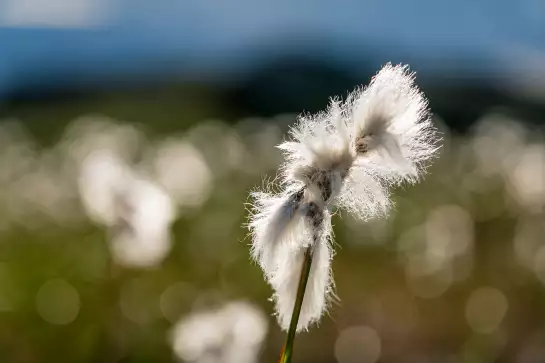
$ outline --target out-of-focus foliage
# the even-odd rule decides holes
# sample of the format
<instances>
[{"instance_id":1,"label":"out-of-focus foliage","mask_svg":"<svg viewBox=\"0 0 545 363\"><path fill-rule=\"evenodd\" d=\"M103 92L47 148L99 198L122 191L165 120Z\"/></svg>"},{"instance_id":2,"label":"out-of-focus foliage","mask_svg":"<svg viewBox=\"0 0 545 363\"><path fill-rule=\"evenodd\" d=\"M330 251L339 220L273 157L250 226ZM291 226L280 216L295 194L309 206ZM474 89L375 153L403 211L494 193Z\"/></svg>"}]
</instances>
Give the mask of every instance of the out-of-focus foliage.
<instances>
[{"instance_id":1,"label":"out-of-focus foliage","mask_svg":"<svg viewBox=\"0 0 545 363\"><path fill-rule=\"evenodd\" d=\"M81 103L13 108L13 118L0 124L0 362L157 362L178 360L173 329L190 316L224 316L213 312L233 300L247 300L260 307L270 324L258 362L276 361L284 337L271 314L270 291L258 267L250 262L244 225L248 191L274 173L281 159L275 145L280 142L294 115L224 121L207 118L216 106L206 96L179 100L179 105L168 110L152 98L145 106L118 99L91 104ZM333 266L339 299L319 327L297 337L295 354L297 362L486 362L493 361L532 362L545 360L545 314L542 307L545 294L545 141L543 130L495 111L477 120L474 127L464 136L450 131L438 115L435 120L443 134L443 147L424 182L395 192L395 207L389 218L362 225L343 213L334 218L337 254ZM215 347L234 342L214 334ZM255 342L256 334L249 334L248 342ZM101 110L105 116L88 113Z\"/></svg>"}]
</instances>

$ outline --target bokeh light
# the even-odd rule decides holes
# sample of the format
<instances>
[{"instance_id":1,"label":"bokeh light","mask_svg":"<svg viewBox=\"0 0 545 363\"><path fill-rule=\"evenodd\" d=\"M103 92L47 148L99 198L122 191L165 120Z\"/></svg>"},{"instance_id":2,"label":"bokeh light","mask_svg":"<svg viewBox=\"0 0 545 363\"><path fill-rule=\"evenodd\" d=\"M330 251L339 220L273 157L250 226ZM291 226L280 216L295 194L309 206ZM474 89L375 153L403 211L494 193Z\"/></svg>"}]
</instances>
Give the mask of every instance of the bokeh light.
<instances>
[{"instance_id":1,"label":"bokeh light","mask_svg":"<svg viewBox=\"0 0 545 363\"><path fill-rule=\"evenodd\" d=\"M335 357L339 363L373 363L378 362L381 354L381 340L376 330L367 326L352 326L341 331L335 343Z\"/></svg>"},{"instance_id":2,"label":"bokeh light","mask_svg":"<svg viewBox=\"0 0 545 363\"><path fill-rule=\"evenodd\" d=\"M504 318L509 306L508 302L504 294L498 289L490 287L482 287L473 291L467 300L465 313L467 321L471 328L476 332L484 334L494 332L499 326Z\"/></svg>"},{"instance_id":3,"label":"bokeh light","mask_svg":"<svg viewBox=\"0 0 545 363\"><path fill-rule=\"evenodd\" d=\"M80 308L80 297L77 290L71 285L63 279L52 279L45 282L39 289L36 295L35 302L37 312L46 322L57 325L66 325L72 323L78 316Z\"/></svg>"}]
</instances>

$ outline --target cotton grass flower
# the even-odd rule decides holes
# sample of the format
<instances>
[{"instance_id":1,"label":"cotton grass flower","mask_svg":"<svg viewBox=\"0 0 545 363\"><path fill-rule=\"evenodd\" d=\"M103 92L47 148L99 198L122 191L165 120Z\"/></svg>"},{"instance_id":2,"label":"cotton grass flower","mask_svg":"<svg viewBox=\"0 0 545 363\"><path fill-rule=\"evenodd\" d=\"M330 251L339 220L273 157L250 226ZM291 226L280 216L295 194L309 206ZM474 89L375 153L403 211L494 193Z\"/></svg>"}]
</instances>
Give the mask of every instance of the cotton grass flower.
<instances>
[{"instance_id":1,"label":"cotton grass flower","mask_svg":"<svg viewBox=\"0 0 545 363\"><path fill-rule=\"evenodd\" d=\"M266 278L274 290L273 298L280 326L285 330L306 330L324 314L335 292L330 263L333 255L331 215L340 207L363 221L386 215L390 206L390 188L405 182L415 183L424 171L426 161L434 156L437 149L435 131L428 112L426 99L414 82L414 74L405 66L386 64L366 87L353 91L344 102L333 98L326 112L301 116L290 131L291 139L278 146L285 158L285 163L281 166L277 185L269 182L263 190L253 192L249 227L252 240L252 257L262 268ZM299 319L289 319L298 314L296 298L302 299ZM306 287L305 282L303 277L309 278Z\"/></svg>"},{"instance_id":2,"label":"cotton grass flower","mask_svg":"<svg viewBox=\"0 0 545 363\"><path fill-rule=\"evenodd\" d=\"M88 155L82 162L78 183L83 206L88 216L96 223L107 227L110 235L109 244L115 262L123 266L147 268L160 264L166 257L170 251L172 243L170 228L176 217L175 203L162 187L148 177L137 172L126 163L116 154L110 150L96 150Z\"/></svg>"},{"instance_id":3,"label":"cotton grass flower","mask_svg":"<svg viewBox=\"0 0 545 363\"><path fill-rule=\"evenodd\" d=\"M185 362L202 363L253 363L258 361L260 351L267 334L268 322L263 312L256 306L246 301L235 301L228 303L216 310L210 310L194 312L180 320L169 334L169 339L176 356Z\"/></svg>"}]
</instances>

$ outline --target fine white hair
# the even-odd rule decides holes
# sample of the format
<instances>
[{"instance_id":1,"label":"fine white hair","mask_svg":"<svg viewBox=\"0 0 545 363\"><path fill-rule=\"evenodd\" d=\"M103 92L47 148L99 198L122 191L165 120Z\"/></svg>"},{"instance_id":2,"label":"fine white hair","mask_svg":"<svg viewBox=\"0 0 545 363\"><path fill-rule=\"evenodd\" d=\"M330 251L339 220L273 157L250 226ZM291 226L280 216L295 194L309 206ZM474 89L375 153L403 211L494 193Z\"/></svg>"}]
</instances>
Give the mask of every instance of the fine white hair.
<instances>
[{"instance_id":1,"label":"fine white hair","mask_svg":"<svg viewBox=\"0 0 545 363\"><path fill-rule=\"evenodd\" d=\"M273 298L279 323L283 329L288 329L295 300L305 252L310 248L313 260L299 319L298 331L307 330L312 323L319 321L329 305L334 286L331 269L331 259L333 255L331 215L337 208L342 208L362 220L385 216L390 206L390 188L405 182L416 183L426 167L426 161L433 157L438 148L436 134L429 115L427 100L414 82L414 75L407 66L386 64L373 78L367 87L354 90L345 101L333 99L326 111L313 115L300 116L289 132L291 138L278 146L283 152L285 161L280 169L278 185L267 184L262 191L254 191L249 226L252 243L252 257L262 268L267 280L274 290Z\"/></svg>"}]
</instances>

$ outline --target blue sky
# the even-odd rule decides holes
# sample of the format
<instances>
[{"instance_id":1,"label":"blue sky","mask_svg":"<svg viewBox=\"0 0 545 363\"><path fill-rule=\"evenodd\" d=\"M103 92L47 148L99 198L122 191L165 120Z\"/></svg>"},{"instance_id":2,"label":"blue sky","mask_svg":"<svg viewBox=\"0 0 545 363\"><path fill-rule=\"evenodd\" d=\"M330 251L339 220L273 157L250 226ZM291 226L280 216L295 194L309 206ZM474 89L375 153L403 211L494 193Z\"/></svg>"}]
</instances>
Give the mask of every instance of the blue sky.
<instances>
[{"instance_id":1,"label":"blue sky","mask_svg":"<svg viewBox=\"0 0 545 363\"><path fill-rule=\"evenodd\" d=\"M540 63L545 64L545 2L538 0L505 1L497 0L466 1L402 0L337 1L311 0L292 1L212 0L188 1L176 0L25 0L0 0L0 92L34 82L48 82L48 78L85 77L124 72L147 72L175 69L189 74L199 69L219 71L250 68L258 63L258 59L282 51L315 52L353 68L365 58L406 60L423 69L443 71L465 62L476 72L524 71L534 67L541 73Z\"/></svg>"}]
</instances>

